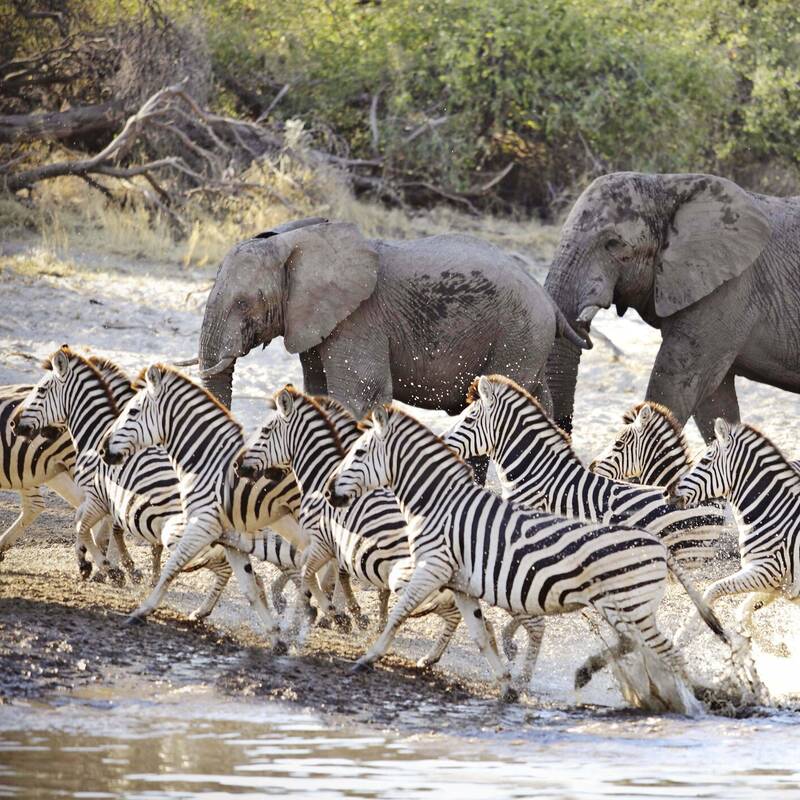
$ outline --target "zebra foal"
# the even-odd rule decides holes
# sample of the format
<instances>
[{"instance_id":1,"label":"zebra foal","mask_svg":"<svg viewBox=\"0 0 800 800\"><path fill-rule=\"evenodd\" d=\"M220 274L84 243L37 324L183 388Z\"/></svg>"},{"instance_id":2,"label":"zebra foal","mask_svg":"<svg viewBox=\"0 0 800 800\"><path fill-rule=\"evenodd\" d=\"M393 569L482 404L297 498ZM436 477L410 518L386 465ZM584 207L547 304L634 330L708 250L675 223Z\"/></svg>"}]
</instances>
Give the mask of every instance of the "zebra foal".
<instances>
[{"instance_id":1,"label":"zebra foal","mask_svg":"<svg viewBox=\"0 0 800 800\"><path fill-rule=\"evenodd\" d=\"M715 421L715 439L696 464L673 485L671 492L675 503L684 506L724 497L732 506L738 527L741 567L736 573L711 584L704 593L704 600L711 606L723 595L749 594L739 609L739 616L749 624L757 604L768 605L781 596L800 604L800 475L796 468L768 438L750 425L742 424L731 425L721 418ZM694 625L694 619L687 621L676 637L676 641L682 641Z\"/></svg>"},{"instance_id":2,"label":"zebra foal","mask_svg":"<svg viewBox=\"0 0 800 800\"><path fill-rule=\"evenodd\" d=\"M434 591L449 587L472 635L504 689L508 689L509 674L486 632L478 599L526 617L563 613L591 606L621 635L617 653L630 648L630 639L640 638L644 645L683 676L682 657L657 627L656 610L665 590L668 565L675 561L659 539L649 532L617 525L599 525L526 510L475 484L470 468L435 434L419 422L397 409L378 407L372 414L372 426L354 445L329 480L326 497L336 507L347 507L367 492L385 485L391 488L407 521L413 573L380 638L356 664L357 669L372 663L386 652L400 624ZM722 639L726 637L715 617L687 587L709 625ZM580 681L604 664L604 659L590 659L575 677Z\"/></svg>"}]
</instances>

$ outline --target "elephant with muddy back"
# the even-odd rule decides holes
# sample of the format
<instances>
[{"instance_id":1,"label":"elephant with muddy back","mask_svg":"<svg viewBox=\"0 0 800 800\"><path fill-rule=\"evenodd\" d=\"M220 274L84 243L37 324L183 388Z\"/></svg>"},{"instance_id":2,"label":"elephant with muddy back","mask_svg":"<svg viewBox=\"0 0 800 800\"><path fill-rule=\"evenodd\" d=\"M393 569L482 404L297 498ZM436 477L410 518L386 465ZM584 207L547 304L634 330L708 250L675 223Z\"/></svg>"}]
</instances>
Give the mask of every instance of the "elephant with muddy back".
<instances>
[{"instance_id":1,"label":"elephant with muddy back","mask_svg":"<svg viewBox=\"0 0 800 800\"><path fill-rule=\"evenodd\" d=\"M492 372L504 373L549 402L542 374L555 338L562 337L577 349L590 344L574 332L542 287L526 273L518 259L479 239L461 235L442 235L407 241L366 240L353 224L312 219L292 222L234 246L224 258L207 303L200 336L199 363L205 386L229 407L235 359L281 335L288 351L300 355L306 393L331 395L359 417L375 405L395 399L414 406L457 413L464 408L466 391L475 375Z\"/></svg>"},{"instance_id":2,"label":"elephant with muddy back","mask_svg":"<svg viewBox=\"0 0 800 800\"><path fill-rule=\"evenodd\" d=\"M740 420L734 380L737 375L794 392L800 391L800 198L779 198L749 193L725 178L708 175L616 173L598 178L583 192L568 216L545 286L569 321L585 333L598 310L615 305L619 316L632 306L648 324L661 330L662 341L650 378L645 398L669 407L682 426L692 414L706 440L713 438L714 419ZM548 360L547 375L556 420L565 430L571 430L580 349L560 338Z\"/></svg>"}]
</instances>

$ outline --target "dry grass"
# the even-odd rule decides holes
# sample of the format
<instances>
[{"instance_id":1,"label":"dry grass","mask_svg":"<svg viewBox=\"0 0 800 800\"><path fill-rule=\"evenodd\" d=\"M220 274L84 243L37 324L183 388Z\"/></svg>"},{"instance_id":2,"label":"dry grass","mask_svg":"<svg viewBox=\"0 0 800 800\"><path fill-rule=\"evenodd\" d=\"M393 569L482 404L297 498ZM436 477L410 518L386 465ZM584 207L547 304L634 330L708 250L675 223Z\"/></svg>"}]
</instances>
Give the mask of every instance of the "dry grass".
<instances>
[{"instance_id":1,"label":"dry grass","mask_svg":"<svg viewBox=\"0 0 800 800\"><path fill-rule=\"evenodd\" d=\"M180 211L186 231L178 237L167 215L146 205L142 194L147 185L137 179L114 187L119 203L112 202L78 178L62 178L40 184L28 205L0 193L0 241L11 242L34 239L38 250L63 258L78 250L137 260L178 265L188 268L217 264L232 244L290 219L315 215L354 221L367 236L403 239L449 232L462 232L485 238L508 250L518 252L535 261L544 262L550 259L558 239L559 226L546 226L535 220L513 220L488 216L474 217L444 205L427 211L389 208L375 202L355 199L343 175L330 168L312 170L294 160L282 159L252 166L242 177L252 188L245 195L192 198Z\"/></svg>"}]
</instances>

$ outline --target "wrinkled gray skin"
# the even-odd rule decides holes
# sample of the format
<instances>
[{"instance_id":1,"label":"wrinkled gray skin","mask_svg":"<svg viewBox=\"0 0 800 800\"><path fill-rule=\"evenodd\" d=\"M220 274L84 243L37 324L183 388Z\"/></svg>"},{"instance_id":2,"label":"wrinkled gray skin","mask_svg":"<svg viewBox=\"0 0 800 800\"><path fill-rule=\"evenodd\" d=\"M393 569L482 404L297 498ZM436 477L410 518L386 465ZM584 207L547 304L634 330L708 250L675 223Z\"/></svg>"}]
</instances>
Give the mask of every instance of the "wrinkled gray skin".
<instances>
[{"instance_id":1,"label":"wrinkled gray skin","mask_svg":"<svg viewBox=\"0 0 800 800\"><path fill-rule=\"evenodd\" d=\"M682 426L692 414L707 442L713 438L713 422L717 415L735 423L740 417L734 382L735 374L795 392L800 391L800 198L777 198L748 193L727 179L707 175L616 173L597 178L580 197L568 217L545 286L568 319L583 331L594 307L607 308L613 303L620 316L632 306L648 324L661 329L662 341L651 375L645 398L668 406ZM547 375L557 422L570 431L580 351L564 339L558 340L548 360Z\"/></svg>"},{"instance_id":2,"label":"wrinkled gray skin","mask_svg":"<svg viewBox=\"0 0 800 800\"><path fill-rule=\"evenodd\" d=\"M545 386L541 386L546 359L557 334L580 342L544 290L525 271L517 260L489 244L467 236L449 235L402 242L364 239L354 225L314 220L301 220L236 245L225 257L208 300L201 332L199 360L205 386L229 407L235 358L283 334L286 349L300 354L306 393L332 395L359 417L376 404L394 398L411 405L457 413L464 408L466 391L477 373L505 373L549 402Z\"/></svg>"}]
</instances>

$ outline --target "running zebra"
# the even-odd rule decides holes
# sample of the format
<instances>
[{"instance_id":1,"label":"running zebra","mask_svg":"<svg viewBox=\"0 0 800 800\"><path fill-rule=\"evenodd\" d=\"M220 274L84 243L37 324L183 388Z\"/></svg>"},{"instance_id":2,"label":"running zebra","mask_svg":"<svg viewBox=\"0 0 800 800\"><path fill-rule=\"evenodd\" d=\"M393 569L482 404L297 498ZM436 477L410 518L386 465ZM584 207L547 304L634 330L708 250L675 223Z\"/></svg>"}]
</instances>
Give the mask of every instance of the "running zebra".
<instances>
[{"instance_id":1,"label":"running zebra","mask_svg":"<svg viewBox=\"0 0 800 800\"><path fill-rule=\"evenodd\" d=\"M81 503L81 492L73 480L76 456L70 435L65 431L54 427L44 430L32 439L19 435L15 429L15 416L19 405L33 388L30 384L0 388L0 489L16 490L20 493L21 505L20 515L0 537L0 562L6 552L46 508L40 487L47 486L76 508ZM105 359L93 357L90 359L109 381L109 385L116 402L123 403L133 395L129 382L118 367ZM106 551L111 526L105 522L95 530L95 542L100 551ZM84 560L79 566L85 578L91 570L91 564ZM120 556L128 555L123 542Z\"/></svg>"},{"instance_id":2,"label":"running zebra","mask_svg":"<svg viewBox=\"0 0 800 800\"><path fill-rule=\"evenodd\" d=\"M157 446L139 452L121 466L110 466L102 461L98 452L100 440L117 417L118 410L101 375L90 361L63 347L52 356L49 372L21 405L17 428L22 432L30 432L47 425L66 424L78 455L75 470L76 480L85 495L76 515L79 548L86 547L89 527L106 515L110 515L117 530L125 531L154 547L154 564L158 563L162 544L174 550L182 534L183 516L178 480L165 451ZM215 585L200 607L191 614L191 619L201 619L212 612L231 575L231 569L222 547L208 547L185 565L184 571L206 568L215 574ZM106 561L99 562L100 568L115 576ZM295 564L278 562L296 575Z\"/></svg>"},{"instance_id":3,"label":"running zebra","mask_svg":"<svg viewBox=\"0 0 800 800\"><path fill-rule=\"evenodd\" d=\"M660 540L648 531L615 525L598 525L527 510L475 484L470 468L442 440L420 422L395 408L377 407L372 415L372 425L350 450L329 480L326 497L334 507L347 507L369 491L386 485L393 490L408 526L413 572L379 639L355 665L360 669L384 655L400 625L431 593L446 587L454 591L454 599L474 638L504 689L509 687L509 675L487 634L478 601L483 600L515 614L531 617L575 611L587 606L596 609L621 637L614 653L626 652L637 639L681 675L685 674L682 657L657 627L656 610L665 590L668 567L673 569L715 633L727 640L717 618L704 606ZM575 678L581 685L605 663L605 656L588 659Z\"/></svg>"},{"instance_id":4,"label":"running zebra","mask_svg":"<svg viewBox=\"0 0 800 800\"><path fill-rule=\"evenodd\" d=\"M546 415L537 401L521 387L503 376L482 376L473 382L467 398L468 406L443 439L463 457L487 455L495 462L502 488L503 497L534 509L604 524L624 524L646 529L660 537L679 561L708 559L724 525L724 517L720 510L710 505L681 510L669 505L665 491L611 480L586 468L573 451L568 438Z\"/></svg>"},{"instance_id":5,"label":"running zebra","mask_svg":"<svg viewBox=\"0 0 800 800\"><path fill-rule=\"evenodd\" d=\"M360 435L355 420L336 401L308 397L288 386L275 395L275 410L237 458L236 464L240 474L253 478L269 469L278 467L291 468L302 491L299 521L302 528L309 533L310 543L304 552L303 581L313 580L318 571L331 560L336 560L339 572L338 586L343 591L348 609L363 628L369 622L363 617L350 585L351 576L363 583L378 588L381 596L381 629L387 622L387 605L393 570L404 567L409 555L405 520L392 493L383 489L371 492L346 509L334 509L325 501L324 492L328 477L340 463L346 451ZM419 667L438 663L461 619L450 592L441 592L424 604L419 614L435 613L444 619L444 628L430 652L418 661ZM332 415L339 419L338 427L332 420ZM321 406L325 403L328 413Z\"/></svg>"},{"instance_id":6,"label":"running zebra","mask_svg":"<svg viewBox=\"0 0 800 800\"><path fill-rule=\"evenodd\" d=\"M623 425L614 442L589 466L596 473L615 480L636 480L643 485L669 487L691 467L692 461L687 443L682 430L669 410L657 403L649 401L635 406L623 414ZM800 461L792 461L792 466L800 471Z\"/></svg>"},{"instance_id":7,"label":"running zebra","mask_svg":"<svg viewBox=\"0 0 800 800\"><path fill-rule=\"evenodd\" d=\"M177 475L185 522L183 535L164 566L158 583L148 598L131 614L131 621L140 620L156 608L173 578L201 552L232 529L246 533L256 533L268 525L286 537L302 543L302 533L295 520L300 505L300 493L292 474L288 473L277 483L268 476L252 483L234 474L232 461L245 443L241 426L210 393L173 368L154 364L139 377L140 388L109 430L100 449L101 455L109 464L120 464L142 448L163 445ZM286 650L279 638L278 626L256 582L248 555L222 539L226 554L246 596L261 620L273 645L279 650ZM299 552L274 534L271 539L273 556L283 569L299 573ZM329 602L317 584L311 583L309 588L321 610L329 609Z\"/></svg>"},{"instance_id":8,"label":"running zebra","mask_svg":"<svg viewBox=\"0 0 800 800\"><path fill-rule=\"evenodd\" d=\"M724 419L717 419L715 425L716 440L710 445L697 463L672 488L674 503L691 505L715 498L725 498L731 503L738 524L741 565L739 571L710 585L704 593L704 599L710 606L722 596L732 594L749 594L739 609L739 615L745 623L752 623L752 615L758 604L765 607L782 595L796 603L800 602L800 474L795 467L768 438L748 424L729 425ZM683 640L694 624L688 620L676 637L676 641Z\"/></svg>"}]
</instances>

